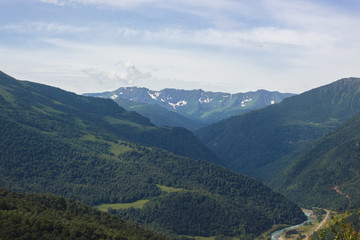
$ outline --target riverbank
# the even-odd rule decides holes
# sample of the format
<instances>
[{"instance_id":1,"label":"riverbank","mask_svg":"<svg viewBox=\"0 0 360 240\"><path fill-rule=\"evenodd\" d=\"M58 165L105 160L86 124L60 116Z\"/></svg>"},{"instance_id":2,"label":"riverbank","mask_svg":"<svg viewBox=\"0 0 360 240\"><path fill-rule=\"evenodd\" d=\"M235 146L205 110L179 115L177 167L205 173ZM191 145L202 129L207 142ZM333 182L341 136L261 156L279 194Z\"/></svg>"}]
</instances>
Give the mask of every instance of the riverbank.
<instances>
[{"instance_id":1,"label":"riverbank","mask_svg":"<svg viewBox=\"0 0 360 240\"><path fill-rule=\"evenodd\" d=\"M303 239L308 240L309 236L310 236L316 231L317 231L326 225L326 223L332 218L330 217L331 211L324 209L314 208L311 210L307 209L303 209L304 213L308 216L309 220L299 225L293 226L277 231L272 234L272 240L284 240L299 239Z\"/></svg>"},{"instance_id":2,"label":"riverbank","mask_svg":"<svg viewBox=\"0 0 360 240\"><path fill-rule=\"evenodd\" d=\"M309 214L311 214L304 211L308 219L302 223L297 225L288 227L277 231L272 234L271 239L272 240L283 240L287 239L282 236L283 234L284 233L291 230L296 229L306 224L311 222L311 219L309 218Z\"/></svg>"}]
</instances>

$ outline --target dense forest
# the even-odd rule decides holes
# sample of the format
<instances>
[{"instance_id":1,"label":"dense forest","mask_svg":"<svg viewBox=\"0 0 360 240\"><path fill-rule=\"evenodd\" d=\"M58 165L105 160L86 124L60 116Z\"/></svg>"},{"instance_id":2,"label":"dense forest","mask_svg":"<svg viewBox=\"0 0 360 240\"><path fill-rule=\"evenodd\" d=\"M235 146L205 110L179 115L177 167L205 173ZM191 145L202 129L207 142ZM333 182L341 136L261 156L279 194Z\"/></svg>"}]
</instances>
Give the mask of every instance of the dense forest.
<instances>
[{"instance_id":1,"label":"dense forest","mask_svg":"<svg viewBox=\"0 0 360 240\"><path fill-rule=\"evenodd\" d=\"M337 209L341 210L346 209L357 209L360 205L360 191L359 187L360 181L360 165L359 161L360 153L360 115L358 114L343 125L331 133L320 139L311 145L296 152L282 159L283 162L288 162L288 167L284 168L271 182L271 186L303 206L317 206L325 208Z\"/></svg>"},{"instance_id":2,"label":"dense forest","mask_svg":"<svg viewBox=\"0 0 360 240\"><path fill-rule=\"evenodd\" d=\"M142 216L152 219L155 223L160 221L159 225L166 230L173 231L179 220L190 228L196 226L187 224L189 219L198 214L190 209L186 212L177 205L171 205L172 211L188 217L183 219L175 218L150 218L155 215L151 205L161 203L162 208L157 207L157 214L162 214L170 211L165 203L176 202L182 203L181 194L174 194L173 198L164 196L156 184L187 189L194 198L200 193L212 201L191 201L191 206L211 214L212 218L201 218L204 229L197 230L197 235L203 234L213 220L219 227L223 217L229 220L229 224L212 230L216 234L225 233L239 234L243 233L243 229L238 229L244 222L239 223L240 219L249 219L249 215L256 219L256 224L246 221L244 226L253 226L246 233L258 234L272 226L274 221L291 224L302 220L304 216L296 206L260 183L229 171L222 167L200 161L177 156L159 149L151 149L133 144L122 142L116 145L128 149L117 156L112 153L110 144L98 140L92 141L86 140L82 148L63 143L37 135L33 132L19 131L19 127L8 126L6 131L13 136L11 144L1 143L6 147L6 151L2 151L1 159L8 159L2 163L1 174L5 177L0 180L2 186L22 191L51 192L93 205L104 203L131 202L141 199L154 199L142 211ZM213 203L227 211L213 212ZM134 221L142 221L135 211L130 219ZM165 223L173 223L173 227L161 226ZM244 209L252 209L245 212Z\"/></svg>"},{"instance_id":3,"label":"dense forest","mask_svg":"<svg viewBox=\"0 0 360 240\"><path fill-rule=\"evenodd\" d=\"M176 146L172 139L183 144L177 146L179 151L185 152L191 147L192 151L191 155L198 154L207 149L194 140L193 136L187 130L179 128L157 128L149 123L147 119L126 111L110 100L83 97L46 86L20 81L7 77L1 79L0 98L0 143L2 147L0 151L0 186L23 192L52 193L93 205L104 203L129 203L139 200L148 200L142 209L115 210L123 217L168 234L195 235L225 235L252 238L271 228L274 223L294 224L303 221L305 217L300 208L258 181L230 171L223 167L204 161L181 156L153 146L139 144L147 136L151 139L150 132L155 133L153 144L162 145L156 140L167 139L166 146ZM184 192L170 193L162 190L163 186L185 190ZM147 131L148 127L153 129L141 136L141 129ZM128 142L131 137L140 141ZM221 220L227 223L220 226ZM208 233L209 225L213 229ZM168 217L164 213L172 213ZM200 210L204 215L199 216Z\"/></svg>"},{"instance_id":4,"label":"dense forest","mask_svg":"<svg viewBox=\"0 0 360 240\"><path fill-rule=\"evenodd\" d=\"M119 240L164 239L168 238L144 229L134 224L126 222L115 216L105 213L72 200L49 194L42 195L38 194L21 194L0 188L0 239L6 240L25 239L29 240L52 239L84 239L93 240L104 239Z\"/></svg>"}]
</instances>

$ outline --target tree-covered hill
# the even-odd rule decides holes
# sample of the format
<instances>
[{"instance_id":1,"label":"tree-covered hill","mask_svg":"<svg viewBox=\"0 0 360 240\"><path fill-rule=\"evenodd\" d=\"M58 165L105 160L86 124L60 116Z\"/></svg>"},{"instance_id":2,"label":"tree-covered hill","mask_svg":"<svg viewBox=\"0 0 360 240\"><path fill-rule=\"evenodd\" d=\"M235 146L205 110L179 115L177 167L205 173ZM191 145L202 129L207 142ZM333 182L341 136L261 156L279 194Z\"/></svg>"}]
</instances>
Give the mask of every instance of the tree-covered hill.
<instances>
[{"instance_id":1,"label":"tree-covered hill","mask_svg":"<svg viewBox=\"0 0 360 240\"><path fill-rule=\"evenodd\" d=\"M302 211L296 205L259 182L206 161L182 157L153 146L146 146L139 144L140 140L134 143L129 142L132 136L137 134L138 129L156 128L136 114L127 112L110 100L82 97L43 85L3 78L0 82L0 176L0 186L23 192L52 193L93 205L104 204L131 203L142 199L146 202L141 209L116 210L117 214L131 220L169 234L182 235L219 235L240 236L251 239L272 227L273 222L291 224L301 222L304 218ZM185 130L179 128L167 132L169 139L176 139L180 142L186 141L181 133ZM182 190L177 192L166 192L166 188ZM196 144L189 151L198 151Z\"/></svg>"},{"instance_id":2,"label":"tree-covered hill","mask_svg":"<svg viewBox=\"0 0 360 240\"><path fill-rule=\"evenodd\" d=\"M98 240L102 239L121 240L141 240L150 239L155 240L168 239L168 238L144 229L136 225L122 220L107 213L103 213L95 209L72 200L48 194L44 195L36 194L22 194L13 192L0 188L0 239L5 240L10 240L25 239L29 240L70 239L79 239Z\"/></svg>"},{"instance_id":3,"label":"tree-covered hill","mask_svg":"<svg viewBox=\"0 0 360 240\"><path fill-rule=\"evenodd\" d=\"M126 111L111 100L86 97L81 96L56 88L30 82L23 81L19 81L1 72L0 73L0 106L2 119L15 118L17 123L38 128L46 132L56 132L65 136L78 137L87 131L92 131L95 135L99 134L110 137L115 136L120 139L138 143L148 146L153 146L165 149L180 155L213 162L219 163L215 156L189 131L182 128L156 127L146 118L134 112Z\"/></svg>"},{"instance_id":4,"label":"tree-covered hill","mask_svg":"<svg viewBox=\"0 0 360 240\"><path fill-rule=\"evenodd\" d=\"M231 169L236 170L251 176L264 179L269 171L266 167L270 164L300 147L304 146L332 131L342 123L352 117L356 113L360 111L360 79L356 78L349 78L340 80L328 85L311 90L302 94L285 99L279 104L272 105L260 110L254 111L230 118L199 130L196 134L218 157L222 161Z\"/></svg>"},{"instance_id":5,"label":"tree-covered hill","mask_svg":"<svg viewBox=\"0 0 360 240\"><path fill-rule=\"evenodd\" d=\"M222 167L205 162L177 156L158 149L151 149L125 142L110 142L93 137L87 136L76 144L65 143L34 131L27 131L15 125L1 124L9 130L1 132L6 134L0 144L5 147L1 152L1 179L0 186L26 192L50 192L78 200L93 205L104 203L132 202L143 199L151 200L140 215L136 212L127 215L131 220L146 224L158 230L170 233L180 224L188 226L188 236L195 232L199 235L203 234L210 224L215 226L210 233L223 234L248 235L253 236L259 234L272 226L273 221L291 224L297 222L301 222L303 215L300 209L280 195L274 193L268 188L256 181L230 171ZM192 201L187 204L194 208L200 209L203 214L208 214L212 217L198 219L205 222L198 222L202 227L188 224L189 220L198 216L199 212L187 211L175 205L167 206L175 202L174 198L167 198L157 185L186 189L192 197L200 194L204 195L209 201ZM152 218L156 216L173 211L176 216L183 215L187 217L182 219L163 216L163 218ZM254 222L243 222L250 217L243 211L250 212ZM156 207L156 214L151 206L160 201L162 207ZM214 211L214 204L226 211ZM222 219L228 219L231 224L222 225ZM184 203L179 196L175 196L179 204ZM252 226L252 231L243 231Z\"/></svg>"},{"instance_id":6,"label":"tree-covered hill","mask_svg":"<svg viewBox=\"0 0 360 240\"><path fill-rule=\"evenodd\" d=\"M284 165L288 166L283 169L277 169L278 174L272 181L271 185L291 199L304 206L318 206L324 208L338 209L357 208L360 206L360 126L360 115L358 114L336 130L320 139L308 147L283 158L280 162L287 162L281 164L277 163L278 166Z\"/></svg>"}]
</instances>

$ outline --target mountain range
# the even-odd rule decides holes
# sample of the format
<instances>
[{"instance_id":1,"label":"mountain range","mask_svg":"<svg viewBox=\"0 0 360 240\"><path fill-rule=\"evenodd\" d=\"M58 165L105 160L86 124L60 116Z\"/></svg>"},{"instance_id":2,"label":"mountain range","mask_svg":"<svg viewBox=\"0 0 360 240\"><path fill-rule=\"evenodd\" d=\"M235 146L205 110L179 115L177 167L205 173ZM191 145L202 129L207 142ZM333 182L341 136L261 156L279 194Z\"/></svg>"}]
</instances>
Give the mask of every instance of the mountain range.
<instances>
[{"instance_id":1,"label":"mountain range","mask_svg":"<svg viewBox=\"0 0 360 240\"><path fill-rule=\"evenodd\" d=\"M155 124L159 126L167 125L170 126L181 126L193 131L202 127L229 117L277 103L288 97L292 96L295 94L286 93L272 92L264 90L259 90L255 92L239 93L234 94L218 92L209 92L201 90L192 90L164 89L160 91L156 91L145 88L131 87L122 87L114 91L101 93L88 93L83 95L88 96L92 96L112 99L120 105L128 110L135 111L149 118ZM160 106L164 109L154 107L154 105Z\"/></svg>"},{"instance_id":2,"label":"mountain range","mask_svg":"<svg viewBox=\"0 0 360 240\"><path fill-rule=\"evenodd\" d=\"M136 113L126 111L111 100L81 96L52 87L26 81L20 81L0 72L0 175L0 186L20 192L53 193L94 206L108 205L110 212L137 223L175 238L181 236L235 236L247 239L253 239L273 227L274 223L293 224L303 221L305 217L300 208L293 203L260 182L231 171L220 165L221 163L191 132L182 128L156 127L146 118ZM139 202L143 203L135 207L117 207L125 205L135 206Z\"/></svg>"},{"instance_id":3,"label":"mountain range","mask_svg":"<svg viewBox=\"0 0 360 240\"><path fill-rule=\"evenodd\" d=\"M287 97L283 101L225 119L198 130L194 133L181 127L158 127L147 118L133 111L128 111L118 105L123 105L130 109L141 109L166 125L163 117L172 114L171 121L187 123L193 130L200 127L194 121L180 114L153 103L141 103L112 95L91 97L81 96L56 88L26 81L20 81L0 72L0 182L0 186L18 192L51 193L76 200L176 239L187 239L195 236L210 237L235 237L243 239L254 239L273 228L274 223L289 224L299 223L305 219L301 210L293 202L303 207L317 207L342 210L359 208L360 202L360 164L360 78L346 78L301 94ZM16 210L8 217L17 218L30 208L22 209L23 204L37 205L31 199L43 199L36 202L69 202L59 197L47 195L24 195L1 189L0 211L10 205ZM165 98L165 94L148 90L146 94L153 100ZM97 211L79 204L75 205L91 214ZM56 224L41 215L40 220L52 226ZM109 233L108 226L101 226L104 235ZM21 206L11 205L11 201L21 201ZM273 190L253 178L260 179L277 192ZM209 104L215 100L202 102L197 99L199 104ZM51 203L49 211L59 210ZM156 236L141 229L141 234ZM34 227L27 225L30 219L22 227L26 229ZM141 88L129 88L136 93ZM125 230L125 235L131 239L131 234ZM181 104L175 105L175 109L181 108Z\"/></svg>"}]
</instances>

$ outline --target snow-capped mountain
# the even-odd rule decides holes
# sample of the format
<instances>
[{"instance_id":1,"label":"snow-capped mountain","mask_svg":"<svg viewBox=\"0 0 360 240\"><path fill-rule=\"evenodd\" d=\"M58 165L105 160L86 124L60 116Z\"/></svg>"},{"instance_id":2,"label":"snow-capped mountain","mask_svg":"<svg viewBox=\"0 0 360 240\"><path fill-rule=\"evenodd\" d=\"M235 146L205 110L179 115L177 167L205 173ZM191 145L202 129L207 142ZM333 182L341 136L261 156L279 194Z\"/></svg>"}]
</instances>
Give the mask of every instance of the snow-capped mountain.
<instances>
[{"instance_id":1,"label":"snow-capped mountain","mask_svg":"<svg viewBox=\"0 0 360 240\"><path fill-rule=\"evenodd\" d=\"M86 94L84 95L97 97L110 98L116 101L119 99L125 99L141 103L158 105L166 109L177 113L203 125L207 125L238 114L257 109L273 104L281 102L283 99L294 95L295 94L286 93L272 92L264 90L259 90L255 92L239 93L234 94L218 92L208 92L201 90L191 90L165 89L158 91L151 90L147 88L131 87L123 87L111 92Z\"/></svg>"}]
</instances>

